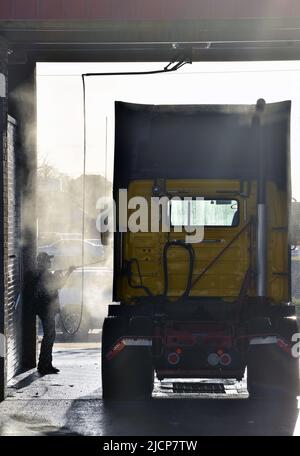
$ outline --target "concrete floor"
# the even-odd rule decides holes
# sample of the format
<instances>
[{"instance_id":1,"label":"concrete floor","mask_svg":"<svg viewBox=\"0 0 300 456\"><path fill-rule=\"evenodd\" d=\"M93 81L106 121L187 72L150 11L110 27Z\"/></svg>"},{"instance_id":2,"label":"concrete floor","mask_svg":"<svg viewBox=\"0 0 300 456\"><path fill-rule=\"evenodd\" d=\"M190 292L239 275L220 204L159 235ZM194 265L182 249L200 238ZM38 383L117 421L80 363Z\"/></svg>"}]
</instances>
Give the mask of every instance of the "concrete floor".
<instances>
[{"instance_id":1,"label":"concrete floor","mask_svg":"<svg viewBox=\"0 0 300 456\"><path fill-rule=\"evenodd\" d=\"M131 436L142 435L146 436L231 435L300 435L300 426L299 409L296 402L248 401L244 382L236 383L228 380L225 384L226 394L212 397L203 394L191 397L175 396L168 391L168 381L163 384L156 382L153 400L146 402L104 403L101 399L100 364L100 346L94 343L79 344L56 344L54 355L55 365L62 370L60 374L40 377L35 370L19 375L10 383L7 400L0 404L0 435L76 435Z\"/></svg>"}]
</instances>

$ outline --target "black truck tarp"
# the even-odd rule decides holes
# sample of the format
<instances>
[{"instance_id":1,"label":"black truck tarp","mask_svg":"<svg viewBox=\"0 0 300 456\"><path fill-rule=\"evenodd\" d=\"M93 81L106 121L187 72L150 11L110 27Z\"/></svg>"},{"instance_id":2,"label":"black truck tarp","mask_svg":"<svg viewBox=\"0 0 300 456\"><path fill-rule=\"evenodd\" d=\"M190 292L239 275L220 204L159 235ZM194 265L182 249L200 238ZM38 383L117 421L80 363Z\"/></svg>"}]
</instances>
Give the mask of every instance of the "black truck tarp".
<instances>
[{"instance_id":1,"label":"black truck tarp","mask_svg":"<svg viewBox=\"0 0 300 456\"><path fill-rule=\"evenodd\" d=\"M174 178L185 179L232 179L251 180L257 177L259 161L258 157L257 136L254 132L252 119L256 109L256 105L152 105L134 104L117 101L115 105L115 144L114 189L126 188L131 180L140 179ZM274 180L279 187L286 189L289 185L289 156L290 100L278 103L266 104L262 120L262 136L266 167L266 178Z\"/></svg>"}]
</instances>

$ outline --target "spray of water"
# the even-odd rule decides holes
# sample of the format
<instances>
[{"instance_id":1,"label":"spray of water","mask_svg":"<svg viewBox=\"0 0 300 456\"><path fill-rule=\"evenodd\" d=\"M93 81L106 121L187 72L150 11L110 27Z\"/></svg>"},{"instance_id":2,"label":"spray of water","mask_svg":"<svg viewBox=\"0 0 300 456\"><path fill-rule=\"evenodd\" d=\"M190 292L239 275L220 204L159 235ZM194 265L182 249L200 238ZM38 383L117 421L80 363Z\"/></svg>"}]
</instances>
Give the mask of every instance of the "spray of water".
<instances>
[{"instance_id":1,"label":"spray of water","mask_svg":"<svg viewBox=\"0 0 300 456\"><path fill-rule=\"evenodd\" d=\"M85 310L91 316L91 326L101 327L101 321L107 312L107 306L112 298L112 244L103 246L96 225L98 213L96 203L98 199L111 193L111 183L104 177L96 173L87 175L86 180L85 208L82 207L82 186L83 175L78 177L67 175L54 165L56 155L64 152L60 150L47 150L47 156L43 151L42 146L43 142L37 144L36 137L37 126L36 119L36 106L35 87L29 83L17 88L11 97L18 108L18 117L21 121L19 132L22 145L22 153L18 154L19 184L23 190L22 201L22 233L19 243L22 248L26 250L31 258L27 265L27 269L34 268L36 255L40 252L44 251L54 256L52 266L54 270L64 270L73 265L78 267L71 275L60 292L61 306L65 308L67 313L69 305L80 305L82 293L82 219L85 219L84 228L84 285L83 298Z\"/></svg>"}]
</instances>

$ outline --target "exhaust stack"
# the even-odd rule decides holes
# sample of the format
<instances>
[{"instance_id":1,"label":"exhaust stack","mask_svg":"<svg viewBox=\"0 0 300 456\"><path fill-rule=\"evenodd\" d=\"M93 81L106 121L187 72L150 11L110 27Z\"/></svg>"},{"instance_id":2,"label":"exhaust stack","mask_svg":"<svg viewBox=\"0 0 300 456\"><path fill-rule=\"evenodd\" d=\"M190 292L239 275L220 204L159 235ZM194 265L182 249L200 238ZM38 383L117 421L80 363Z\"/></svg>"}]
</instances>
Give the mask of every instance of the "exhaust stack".
<instances>
[{"instance_id":1,"label":"exhaust stack","mask_svg":"<svg viewBox=\"0 0 300 456\"><path fill-rule=\"evenodd\" d=\"M267 226L267 212L266 189L266 164L261 124L261 119L265 106L265 100L259 99L256 105L256 111L253 118L253 124L255 133L257 150L258 150L257 171L257 295L260 297L267 297L267 276L268 270L267 266L268 260L268 249Z\"/></svg>"}]
</instances>

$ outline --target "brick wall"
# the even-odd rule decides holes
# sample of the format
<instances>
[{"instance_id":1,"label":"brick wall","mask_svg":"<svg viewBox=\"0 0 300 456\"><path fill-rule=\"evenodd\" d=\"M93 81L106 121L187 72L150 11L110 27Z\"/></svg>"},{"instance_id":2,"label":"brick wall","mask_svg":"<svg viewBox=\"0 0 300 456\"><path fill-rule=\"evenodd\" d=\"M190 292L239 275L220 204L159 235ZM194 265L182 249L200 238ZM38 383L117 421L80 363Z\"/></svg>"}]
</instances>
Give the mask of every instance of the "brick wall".
<instances>
[{"instance_id":1,"label":"brick wall","mask_svg":"<svg viewBox=\"0 0 300 456\"><path fill-rule=\"evenodd\" d=\"M7 236L7 257L6 259L7 271L5 283L5 308L6 310L5 315L7 346L7 380L11 379L21 368L22 358L22 314L21 283L21 246L20 242L21 238L20 209L20 191L17 173L16 155L18 151L16 147L16 124L14 120L9 117L7 135L7 148L6 165L7 175L5 185L5 190L7 193L7 206L6 210L7 224L6 230Z\"/></svg>"},{"instance_id":2,"label":"brick wall","mask_svg":"<svg viewBox=\"0 0 300 456\"><path fill-rule=\"evenodd\" d=\"M6 352L4 357L0 357L0 401L5 398L7 381L22 369L35 367L36 361L36 319L29 303L25 304L21 298L22 278L26 271L32 269L36 255L35 248L36 233L30 233L30 243L21 246L21 240L25 238L23 225L21 237L21 205L23 214L29 211L33 220L35 219L35 197L29 200L28 196L33 194L34 188L35 165L30 166L30 174L26 157L30 157L30 163L35 164L36 156L36 149L33 140L28 151L26 145L26 120L33 129L36 109L34 74L35 65L31 64L22 71L18 68L11 71L13 82L10 86L10 90L14 90L21 85L26 83L29 74L29 82L32 94L32 107L25 96L25 102L18 102L17 108L9 97L8 86L8 45L5 39L0 38L0 333L6 335ZM23 121L17 126L15 121L8 116L8 107ZM27 198L30 202L25 209L24 202ZM22 107L22 116L19 112Z\"/></svg>"},{"instance_id":3,"label":"brick wall","mask_svg":"<svg viewBox=\"0 0 300 456\"><path fill-rule=\"evenodd\" d=\"M6 233L6 226L4 225L5 217L6 196L4 188L4 183L3 179L6 174L5 160L6 152L7 124L7 46L5 42L0 39L0 333L5 335L5 298L5 288L6 266L5 259L7 254ZM6 356L2 357L0 355L0 400L3 400L5 396L6 378L7 371L6 370Z\"/></svg>"}]
</instances>

